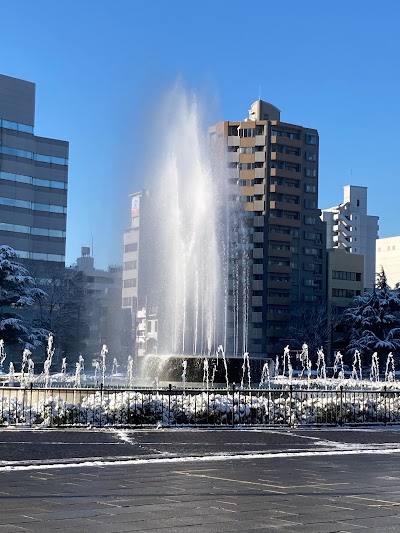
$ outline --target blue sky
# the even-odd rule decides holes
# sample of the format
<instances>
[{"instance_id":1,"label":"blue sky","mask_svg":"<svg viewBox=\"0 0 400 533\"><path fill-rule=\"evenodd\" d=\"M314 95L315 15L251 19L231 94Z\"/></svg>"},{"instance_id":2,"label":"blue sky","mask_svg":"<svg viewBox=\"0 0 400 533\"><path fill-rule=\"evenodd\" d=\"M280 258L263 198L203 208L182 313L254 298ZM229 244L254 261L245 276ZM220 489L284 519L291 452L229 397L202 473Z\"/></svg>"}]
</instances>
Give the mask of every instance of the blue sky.
<instances>
[{"instance_id":1,"label":"blue sky","mask_svg":"<svg viewBox=\"0 0 400 533\"><path fill-rule=\"evenodd\" d=\"M380 237L400 235L397 213L400 194L400 150L398 145L400 117L399 21L400 5L397 1L339 0L333 2L288 0L284 2L220 0L189 1L77 0L15 0L1 4L0 72L37 83L36 134L70 141L70 174L67 242L67 265L80 255L80 246L94 244L94 255L98 268L121 262L122 232L129 222L129 194L144 184L142 135L151 112L151 100L160 96L181 76L189 88L200 92L210 105L209 121L244 119L251 103L260 96L280 108L282 120L317 128L320 135L320 185L319 208L329 207L341 201L345 184L363 185L369 187L369 214L380 216ZM156 154L158 139L156 128L150 141Z\"/></svg>"}]
</instances>

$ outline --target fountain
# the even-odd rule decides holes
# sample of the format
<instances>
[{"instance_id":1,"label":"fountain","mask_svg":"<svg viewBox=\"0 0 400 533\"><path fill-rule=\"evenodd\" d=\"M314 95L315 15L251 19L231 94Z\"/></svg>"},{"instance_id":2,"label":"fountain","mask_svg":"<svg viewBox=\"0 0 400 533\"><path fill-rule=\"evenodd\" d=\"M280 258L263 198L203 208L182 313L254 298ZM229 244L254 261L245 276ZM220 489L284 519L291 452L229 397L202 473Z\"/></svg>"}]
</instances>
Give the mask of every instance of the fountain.
<instances>
[{"instance_id":1,"label":"fountain","mask_svg":"<svg viewBox=\"0 0 400 533\"><path fill-rule=\"evenodd\" d=\"M243 357L242 373L241 386L242 390L244 387L244 381L246 373L247 373L248 384L248 388L251 388L251 378L250 363L249 356L248 352L244 352Z\"/></svg>"},{"instance_id":2,"label":"fountain","mask_svg":"<svg viewBox=\"0 0 400 533\"><path fill-rule=\"evenodd\" d=\"M138 334L137 342L142 347L140 357L155 360L166 359L165 368L157 374L164 382L168 367L175 370L175 382L179 381L180 358L188 361L188 375L201 383L201 363L208 357L210 373L213 357L221 355L218 348L222 345L226 360L238 361L248 350L248 330L250 303L250 291L249 284L252 246L246 225L247 216L239 200L239 188L230 178L226 163L225 147L202 126L202 109L194 96L177 87L167 95L157 117L157 130L164 142L158 148L157 166L148 171L156 182L147 184L151 193L140 197L140 219L133 215L132 228L139 228L142 233L150 236L141 247L141 267L145 273L138 308L144 317L152 313L156 317L158 326L156 339L149 349ZM157 371L151 369L154 364L143 364L138 383L152 382ZM231 198L236 191L237 201Z\"/></svg>"},{"instance_id":3,"label":"fountain","mask_svg":"<svg viewBox=\"0 0 400 533\"><path fill-rule=\"evenodd\" d=\"M0 339L0 371L2 371L4 362L6 358L6 354L4 346L4 340L2 339Z\"/></svg>"},{"instance_id":4,"label":"fountain","mask_svg":"<svg viewBox=\"0 0 400 533\"><path fill-rule=\"evenodd\" d=\"M379 360L377 352L374 352L372 355L371 369L370 374L370 381L373 382L379 382Z\"/></svg>"},{"instance_id":5,"label":"fountain","mask_svg":"<svg viewBox=\"0 0 400 533\"><path fill-rule=\"evenodd\" d=\"M387 382L391 382L395 381L395 366L394 357L392 352L391 351L388 355L386 364L385 377L385 381Z\"/></svg>"},{"instance_id":6,"label":"fountain","mask_svg":"<svg viewBox=\"0 0 400 533\"><path fill-rule=\"evenodd\" d=\"M10 362L9 369L8 378L8 382L9 386L13 387L14 385L15 377L15 373L14 366L12 362Z\"/></svg>"},{"instance_id":7,"label":"fountain","mask_svg":"<svg viewBox=\"0 0 400 533\"><path fill-rule=\"evenodd\" d=\"M355 350L353 358L352 375L351 374L352 379L358 380L362 381L362 372L361 355L359 351Z\"/></svg>"},{"instance_id":8,"label":"fountain","mask_svg":"<svg viewBox=\"0 0 400 533\"><path fill-rule=\"evenodd\" d=\"M326 380L326 365L324 352L322 348L322 347L318 349L317 354L317 378L321 379Z\"/></svg>"}]
</instances>

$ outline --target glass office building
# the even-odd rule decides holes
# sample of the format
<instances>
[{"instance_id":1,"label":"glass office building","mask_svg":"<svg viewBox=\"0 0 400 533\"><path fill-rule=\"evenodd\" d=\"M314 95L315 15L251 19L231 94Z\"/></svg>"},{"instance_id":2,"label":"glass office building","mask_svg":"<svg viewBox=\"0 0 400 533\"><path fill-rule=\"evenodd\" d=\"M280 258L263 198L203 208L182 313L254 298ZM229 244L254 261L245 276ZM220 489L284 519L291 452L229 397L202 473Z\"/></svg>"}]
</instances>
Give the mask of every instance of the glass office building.
<instances>
[{"instance_id":1,"label":"glass office building","mask_svg":"<svg viewBox=\"0 0 400 533\"><path fill-rule=\"evenodd\" d=\"M69 142L34 135L35 110L35 84L0 74L0 244L6 244L15 249L22 260L49 261L61 266L65 264Z\"/></svg>"}]
</instances>

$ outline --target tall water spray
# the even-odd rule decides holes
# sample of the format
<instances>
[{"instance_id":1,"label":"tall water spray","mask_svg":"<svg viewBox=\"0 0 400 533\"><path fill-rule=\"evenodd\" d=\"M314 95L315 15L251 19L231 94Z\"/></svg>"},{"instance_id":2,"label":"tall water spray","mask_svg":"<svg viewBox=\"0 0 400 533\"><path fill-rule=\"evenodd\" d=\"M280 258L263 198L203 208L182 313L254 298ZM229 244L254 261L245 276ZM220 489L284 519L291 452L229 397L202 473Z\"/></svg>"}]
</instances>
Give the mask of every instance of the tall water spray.
<instances>
[{"instance_id":1,"label":"tall water spray","mask_svg":"<svg viewBox=\"0 0 400 533\"><path fill-rule=\"evenodd\" d=\"M237 184L229 185L224 142L218 140L216 135L209 135L202 123L202 111L197 99L178 87L168 95L158 118L158 139L160 143L157 148L159 166L152 170L155 182L150 184L151 192L149 224L153 253L145 266L148 289L143 306L157 308L158 322L158 354L212 356L221 344L227 354L240 355L247 350L249 254L245 244L244 221L237 218L244 211L228 204L228 193L239 193Z\"/></svg>"}]
</instances>

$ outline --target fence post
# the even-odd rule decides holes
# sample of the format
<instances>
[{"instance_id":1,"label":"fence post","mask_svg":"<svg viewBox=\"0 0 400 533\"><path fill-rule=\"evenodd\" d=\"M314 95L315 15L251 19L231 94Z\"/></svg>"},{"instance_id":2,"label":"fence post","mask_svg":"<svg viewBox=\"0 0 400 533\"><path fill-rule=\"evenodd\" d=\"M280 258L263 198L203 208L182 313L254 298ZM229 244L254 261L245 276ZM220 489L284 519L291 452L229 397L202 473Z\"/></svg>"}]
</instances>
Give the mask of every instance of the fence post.
<instances>
[{"instance_id":1,"label":"fence post","mask_svg":"<svg viewBox=\"0 0 400 533\"><path fill-rule=\"evenodd\" d=\"M101 398L100 402L99 419L99 426L101 429L102 425L102 414L103 396L103 382L101 382L100 385L100 390Z\"/></svg>"},{"instance_id":2,"label":"fence post","mask_svg":"<svg viewBox=\"0 0 400 533\"><path fill-rule=\"evenodd\" d=\"M234 414L234 402L235 388L235 384L233 381L232 386L232 427L233 429L235 425Z\"/></svg>"},{"instance_id":3,"label":"fence post","mask_svg":"<svg viewBox=\"0 0 400 533\"><path fill-rule=\"evenodd\" d=\"M169 384L168 404L168 424L170 427L171 423L170 417L171 409L171 398L172 384Z\"/></svg>"},{"instance_id":4,"label":"fence post","mask_svg":"<svg viewBox=\"0 0 400 533\"><path fill-rule=\"evenodd\" d=\"M340 415L339 422L340 426L343 426L343 385L341 385L340 388Z\"/></svg>"},{"instance_id":5,"label":"fence post","mask_svg":"<svg viewBox=\"0 0 400 533\"><path fill-rule=\"evenodd\" d=\"M384 421L385 427L387 424L387 387L385 384L384 389Z\"/></svg>"},{"instance_id":6,"label":"fence post","mask_svg":"<svg viewBox=\"0 0 400 533\"><path fill-rule=\"evenodd\" d=\"M32 424L32 408L33 390L33 382L31 382L30 385L30 406L29 425L31 428Z\"/></svg>"}]
</instances>

